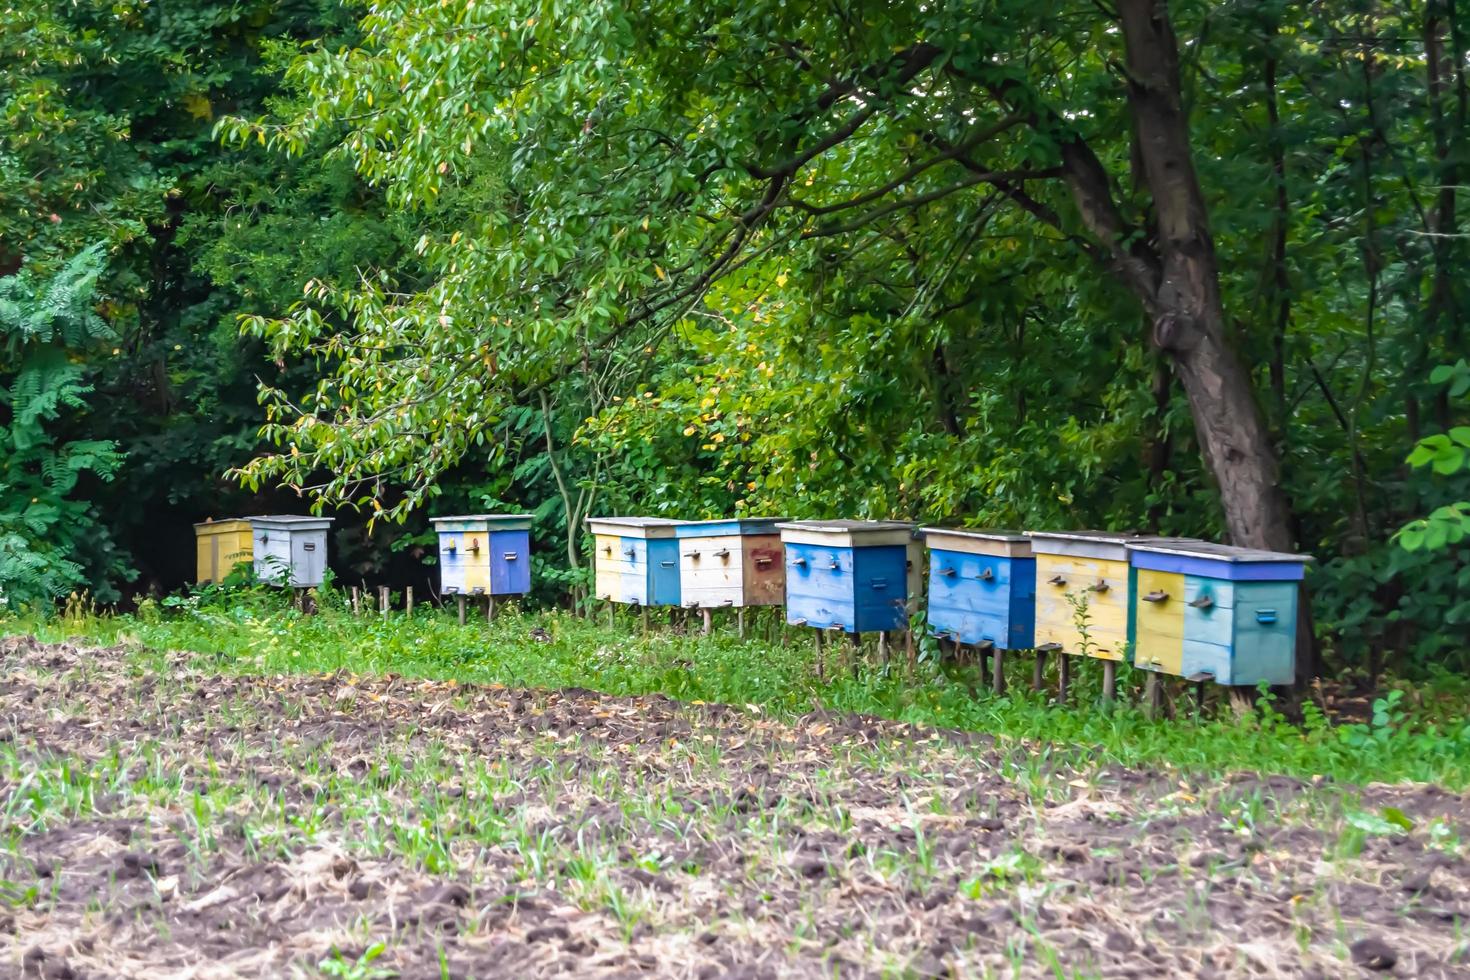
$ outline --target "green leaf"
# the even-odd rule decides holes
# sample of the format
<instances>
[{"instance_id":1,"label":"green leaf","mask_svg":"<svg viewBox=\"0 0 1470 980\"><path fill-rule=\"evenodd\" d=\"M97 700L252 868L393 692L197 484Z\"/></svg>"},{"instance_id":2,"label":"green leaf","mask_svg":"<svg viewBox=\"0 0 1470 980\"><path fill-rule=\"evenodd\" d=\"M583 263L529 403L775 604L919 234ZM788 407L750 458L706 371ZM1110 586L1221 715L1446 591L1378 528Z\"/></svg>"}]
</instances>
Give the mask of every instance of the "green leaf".
<instances>
[{"instance_id":1,"label":"green leaf","mask_svg":"<svg viewBox=\"0 0 1470 980\"><path fill-rule=\"evenodd\" d=\"M1415 824L1401 809L1394 807L1386 807L1380 812L1385 821L1407 832L1414 830Z\"/></svg>"}]
</instances>

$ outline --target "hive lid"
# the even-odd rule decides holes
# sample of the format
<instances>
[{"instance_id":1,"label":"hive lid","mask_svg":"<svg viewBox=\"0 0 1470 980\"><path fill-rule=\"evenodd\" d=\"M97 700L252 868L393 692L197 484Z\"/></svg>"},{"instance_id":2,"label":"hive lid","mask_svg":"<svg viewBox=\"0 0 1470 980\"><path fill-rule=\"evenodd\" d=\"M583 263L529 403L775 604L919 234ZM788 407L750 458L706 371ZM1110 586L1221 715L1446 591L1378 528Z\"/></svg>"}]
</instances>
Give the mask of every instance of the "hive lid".
<instances>
[{"instance_id":1,"label":"hive lid","mask_svg":"<svg viewBox=\"0 0 1470 980\"><path fill-rule=\"evenodd\" d=\"M520 529L529 528L535 519L533 514L479 514L475 515L454 515L429 518L432 524L450 523L482 523L496 526L506 529Z\"/></svg>"},{"instance_id":2,"label":"hive lid","mask_svg":"<svg viewBox=\"0 0 1470 980\"><path fill-rule=\"evenodd\" d=\"M990 541L1020 543L1027 543L1030 539L1027 535L1019 531L1010 530L990 529L955 528L936 526L926 526L919 528L918 533L922 535L938 534L951 535Z\"/></svg>"},{"instance_id":3,"label":"hive lid","mask_svg":"<svg viewBox=\"0 0 1470 980\"><path fill-rule=\"evenodd\" d=\"M806 544L834 547L912 545L914 540L914 526L908 522L890 521L831 520L827 521L797 521L777 523L776 527L781 531L782 540L794 544Z\"/></svg>"},{"instance_id":4,"label":"hive lid","mask_svg":"<svg viewBox=\"0 0 1470 980\"><path fill-rule=\"evenodd\" d=\"M810 520L784 521L775 525L780 529L790 529L837 533L856 531L877 531L902 529L910 530L914 527L913 523L896 521L845 520Z\"/></svg>"},{"instance_id":5,"label":"hive lid","mask_svg":"<svg viewBox=\"0 0 1470 980\"><path fill-rule=\"evenodd\" d=\"M743 517L679 522L675 535L680 538L725 535L775 534L779 525L789 519L782 517Z\"/></svg>"},{"instance_id":6,"label":"hive lid","mask_svg":"<svg viewBox=\"0 0 1470 980\"><path fill-rule=\"evenodd\" d=\"M1098 560L1127 561L1127 552L1125 546L1128 542L1144 540L1146 536L1131 532L1092 530L1067 530L1063 531L1025 531L1026 535L1031 539L1034 553L1046 555L1060 555Z\"/></svg>"},{"instance_id":7,"label":"hive lid","mask_svg":"<svg viewBox=\"0 0 1470 980\"><path fill-rule=\"evenodd\" d=\"M197 531L201 528L203 532L214 531L226 532L249 527L250 519L246 518L221 518L219 519L210 519L193 524Z\"/></svg>"},{"instance_id":8,"label":"hive lid","mask_svg":"<svg viewBox=\"0 0 1470 980\"><path fill-rule=\"evenodd\" d=\"M334 522L334 518L297 515L262 515L246 518L253 525L289 529L309 530L324 529Z\"/></svg>"},{"instance_id":9,"label":"hive lid","mask_svg":"<svg viewBox=\"0 0 1470 980\"><path fill-rule=\"evenodd\" d=\"M923 527L917 532L924 536L928 547L935 550L945 550L1012 558L1026 558L1032 555L1032 539L1017 531L993 529Z\"/></svg>"},{"instance_id":10,"label":"hive lid","mask_svg":"<svg viewBox=\"0 0 1470 980\"><path fill-rule=\"evenodd\" d=\"M671 519L651 517L590 517L585 519L585 523L595 533L599 528L625 536L651 538L675 537L675 527L685 522Z\"/></svg>"},{"instance_id":11,"label":"hive lid","mask_svg":"<svg viewBox=\"0 0 1470 980\"><path fill-rule=\"evenodd\" d=\"M1230 546L1196 539L1158 538L1127 543L1128 550L1164 554L1173 554L1206 560L1236 563L1306 563L1316 561L1311 555L1278 552Z\"/></svg>"},{"instance_id":12,"label":"hive lid","mask_svg":"<svg viewBox=\"0 0 1470 980\"><path fill-rule=\"evenodd\" d=\"M1069 530L1067 531L1025 531L1025 536L1035 539L1065 540L1111 544L1125 544L1130 541L1144 540L1147 536L1134 532L1125 532L1094 530Z\"/></svg>"}]
</instances>

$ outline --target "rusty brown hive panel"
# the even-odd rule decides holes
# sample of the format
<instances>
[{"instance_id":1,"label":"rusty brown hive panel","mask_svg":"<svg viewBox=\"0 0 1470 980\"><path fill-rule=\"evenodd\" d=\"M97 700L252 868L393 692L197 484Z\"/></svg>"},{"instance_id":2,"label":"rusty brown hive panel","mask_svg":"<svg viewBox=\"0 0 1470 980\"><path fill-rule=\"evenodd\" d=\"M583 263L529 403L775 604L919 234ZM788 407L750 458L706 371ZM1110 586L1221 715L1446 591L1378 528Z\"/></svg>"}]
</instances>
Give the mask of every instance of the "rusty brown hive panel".
<instances>
[{"instance_id":1,"label":"rusty brown hive panel","mask_svg":"<svg viewBox=\"0 0 1470 980\"><path fill-rule=\"evenodd\" d=\"M744 603L749 606L760 605L782 605L785 598L785 574L784 551L779 534L745 535L742 552L744 560Z\"/></svg>"}]
</instances>

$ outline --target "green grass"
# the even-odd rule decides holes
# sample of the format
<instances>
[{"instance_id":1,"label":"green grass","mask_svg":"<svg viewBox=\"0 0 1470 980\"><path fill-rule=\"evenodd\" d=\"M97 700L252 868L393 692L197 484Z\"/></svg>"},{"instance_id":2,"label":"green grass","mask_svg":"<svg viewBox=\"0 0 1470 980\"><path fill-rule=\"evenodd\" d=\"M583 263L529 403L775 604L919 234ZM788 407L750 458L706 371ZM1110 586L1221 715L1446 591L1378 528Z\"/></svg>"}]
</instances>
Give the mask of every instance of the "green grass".
<instances>
[{"instance_id":1,"label":"green grass","mask_svg":"<svg viewBox=\"0 0 1470 980\"><path fill-rule=\"evenodd\" d=\"M541 688L582 687L624 696L659 692L678 699L728 703L783 717L820 708L990 733L1000 738L1048 743L1048 755L1082 755L1094 765L1161 766L1208 774L1243 771L1355 782L1432 781L1455 789L1470 785L1470 699L1461 691L1393 693L1380 699L1370 723L1334 725L1309 701L1303 725L1288 724L1267 699L1251 717L1194 717L1181 688L1179 719L1151 721L1130 705L1106 708L1095 703L1098 670L1074 669L1074 707L1058 708L1029 690L1030 658L1013 658L1010 695L997 698L978 685L973 669L933 663L930 649L911 678L899 654L885 667L868 648L858 670L843 669L831 653L824 678L818 678L812 633L792 628L788 644L735 637L732 623L703 638L657 625L646 638L626 613L615 626L554 612L522 615L510 610L491 625L478 620L460 628L451 613L421 606L410 620L402 614L351 616L339 595L327 593L320 616L304 616L288 609L275 593L212 593L173 601L169 610L148 605L136 616L73 615L54 620L0 619L0 632L36 634L44 639L80 638L105 644L127 639L149 648L194 651L224 672L251 674L350 672ZM1123 668L1120 685L1126 694L1141 685L1140 675ZM544 643L531 636L538 627L551 637Z\"/></svg>"}]
</instances>

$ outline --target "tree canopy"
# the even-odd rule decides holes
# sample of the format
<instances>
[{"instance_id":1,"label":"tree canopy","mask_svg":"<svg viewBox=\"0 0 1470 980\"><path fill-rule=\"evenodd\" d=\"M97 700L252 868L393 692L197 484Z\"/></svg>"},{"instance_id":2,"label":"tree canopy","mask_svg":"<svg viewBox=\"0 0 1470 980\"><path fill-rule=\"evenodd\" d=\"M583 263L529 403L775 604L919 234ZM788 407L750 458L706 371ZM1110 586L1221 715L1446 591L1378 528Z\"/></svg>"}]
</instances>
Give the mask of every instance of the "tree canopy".
<instances>
[{"instance_id":1,"label":"tree canopy","mask_svg":"<svg viewBox=\"0 0 1470 980\"><path fill-rule=\"evenodd\" d=\"M1386 649L1425 663L1463 656L1449 629L1470 617L1462 540L1467 471L1437 462L1463 449L1466 284L1460 184L1466 156L1465 16L1456 0L1210 3L961 0L939 4L593 3L384 0L343 17L309 3L172 18L145 6L109 23L86 4L59 12L35 2L5 35L9 118L44 104L4 147L7 162L71 139L66 168L11 167L0 201L28 200L12 261L59 262L93 239L110 242L99 308L128 343L117 360L89 354L104 404L163 385L166 410L76 428L120 444L123 488L164 475L195 514L230 498L216 477L230 467L251 492L293 494L380 520L355 536L354 567L383 569L384 534L400 560L421 545L424 506L522 505L541 515L548 580L578 582L581 518L594 509L634 509L685 517L761 512L993 524L1130 526L1318 553L1314 604L1330 656L1360 663ZM82 217L111 209L135 223L87 231ZM97 84L109 57L126 89Z\"/></svg>"}]
</instances>

